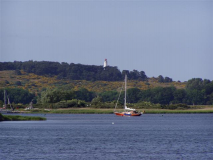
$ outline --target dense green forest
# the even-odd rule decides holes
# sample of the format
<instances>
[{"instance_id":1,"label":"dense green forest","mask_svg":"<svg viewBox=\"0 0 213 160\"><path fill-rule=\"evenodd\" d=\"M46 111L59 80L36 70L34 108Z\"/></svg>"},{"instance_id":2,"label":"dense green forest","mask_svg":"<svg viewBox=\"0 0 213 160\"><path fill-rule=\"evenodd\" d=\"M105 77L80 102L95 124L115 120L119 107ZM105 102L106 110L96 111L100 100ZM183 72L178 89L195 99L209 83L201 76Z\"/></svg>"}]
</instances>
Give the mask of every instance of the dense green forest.
<instances>
[{"instance_id":1,"label":"dense green forest","mask_svg":"<svg viewBox=\"0 0 213 160\"><path fill-rule=\"evenodd\" d=\"M16 70L16 74L21 74L20 70L23 70L28 73L34 73L37 75L55 76L56 74L58 79L68 79L77 80L98 81L119 81L124 79L124 75L126 74L128 75L128 79L133 80L139 80L144 81L148 78L147 77L144 71L140 71L134 70L132 71L124 70L120 72L117 67L113 67L109 66L104 69L103 70L103 66L88 65L76 64L73 63L69 64L64 62L60 63L58 62L40 61L34 61L20 62L17 61L13 62L0 62L0 70Z\"/></svg>"},{"instance_id":2,"label":"dense green forest","mask_svg":"<svg viewBox=\"0 0 213 160\"><path fill-rule=\"evenodd\" d=\"M195 78L191 79L186 82L186 87L179 89L172 84L172 79L168 77L158 76L157 80L159 84L167 83L172 85L164 87L158 86L153 88L149 87L149 78L146 76L144 71L140 71L135 70L131 71L125 70L121 72L115 67L108 67L104 70L102 66L98 66L77 64L70 63L72 64L53 62L49 62L43 61L41 62L31 61L25 62L0 62L0 70L15 70L16 75L21 75L23 70L28 73L33 73L37 75L42 75L50 77L55 75L59 79L84 80L91 81L100 81L98 80L107 81L123 81L125 73L127 74L129 80L144 81L148 88L142 90L136 87L127 89L127 99L128 103L133 103L148 102L156 104L174 104L203 105L213 105L213 81L199 78ZM44 87L41 91L32 93L23 88L10 88L9 81L5 80L4 81L5 88L0 89L0 105L3 104L4 98L4 90L6 90L11 103L20 103L27 104L31 102L39 104L48 104L55 103L62 107L75 107L91 105L96 105L108 102L115 103L119 94L118 89L99 92L90 91L85 88L74 90L75 87L71 88L64 88L56 87L52 88ZM21 87L23 82L18 81L13 85ZM120 101L121 105L123 102L124 94L122 91ZM63 105L65 101L67 105Z\"/></svg>"}]
</instances>

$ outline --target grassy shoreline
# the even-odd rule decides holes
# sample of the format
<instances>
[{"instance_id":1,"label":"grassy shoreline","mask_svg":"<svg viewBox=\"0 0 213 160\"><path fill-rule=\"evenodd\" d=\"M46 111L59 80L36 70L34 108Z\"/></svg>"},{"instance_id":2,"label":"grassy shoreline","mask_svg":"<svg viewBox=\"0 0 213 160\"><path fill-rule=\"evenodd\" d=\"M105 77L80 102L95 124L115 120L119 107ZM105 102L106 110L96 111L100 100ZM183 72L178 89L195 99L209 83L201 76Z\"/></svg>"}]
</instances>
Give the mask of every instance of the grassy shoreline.
<instances>
[{"instance_id":1,"label":"grassy shoreline","mask_svg":"<svg viewBox=\"0 0 213 160\"><path fill-rule=\"evenodd\" d=\"M209 113L213 113L213 110L165 110L161 109L163 110L145 110L146 114L198 114Z\"/></svg>"},{"instance_id":2,"label":"grassy shoreline","mask_svg":"<svg viewBox=\"0 0 213 160\"><path fill-rule=\"evenodd\" d=\"M13 115L4 115L0 114L0 121L37 121L46 120L46 118L42 117L28 116Z\"/></svg>"},{"instance_id":3,"label":"grassy shoreline","mask_svg":"<svg viewBox=\"0 0 213 160\"><path fill-rule=\"evenodd\" d=\"M28 113L32 113L30 114L36 113L53 114L112 114L114 113L114 109L103 109L85 108L70 108L68 109L54 109L50 110L40 109L36 109L29 111L25 112ZM149 109L139 109L140 113L141 112L145 111L145 114L190 114L207 113L213 113L213 107L209 108L205 108L193 109L195 108L190 109L186 109L182 110L178 109L173 110L165 109L157 109L153 108ZM115 111L124 111L121 109L119 109Z\"/></svg>"}]
</instances>

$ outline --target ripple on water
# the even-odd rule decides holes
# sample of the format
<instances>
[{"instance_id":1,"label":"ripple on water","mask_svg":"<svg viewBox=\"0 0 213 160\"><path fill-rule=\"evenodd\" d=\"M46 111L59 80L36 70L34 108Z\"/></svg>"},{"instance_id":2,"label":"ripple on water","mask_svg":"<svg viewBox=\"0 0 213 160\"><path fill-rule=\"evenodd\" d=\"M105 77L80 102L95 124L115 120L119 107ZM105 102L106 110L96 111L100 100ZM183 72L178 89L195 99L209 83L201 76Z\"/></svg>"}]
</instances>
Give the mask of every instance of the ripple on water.
<instances>
[{"instance_id":1,"label":"ripple on water","mask_svg":"<svg viewBox=\"0 0 213 160\"><path fill-rule=\"evenodd\" d=\"M0 123L0 157L5 160L14 159L20 160L25 159L41 159L46 160L61 159L65 160L72 159L146 159L211 159L213 156L213 126L212 128L213 116L210 114L191 114L165 115L163 116L147 114L140 117L117 117L113 115L46 115L48 121L36 122ZM111 125L113 121L115 125Z\"/></svg>"}]
</instances>

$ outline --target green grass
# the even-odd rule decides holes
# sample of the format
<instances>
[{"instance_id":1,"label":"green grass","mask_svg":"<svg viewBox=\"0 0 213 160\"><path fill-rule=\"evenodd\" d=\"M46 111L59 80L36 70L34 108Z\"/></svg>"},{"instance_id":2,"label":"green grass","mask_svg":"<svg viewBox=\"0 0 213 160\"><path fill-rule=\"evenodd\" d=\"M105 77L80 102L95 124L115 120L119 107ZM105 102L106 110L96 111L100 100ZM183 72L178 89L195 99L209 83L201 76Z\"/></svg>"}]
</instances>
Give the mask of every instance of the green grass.
<instances>
[{"instance_id":1,"label":"green grass","mask_svg":"<svg viewBox=\"0 0 213 160\"><path fill-rule=\"evenodd\" d=\"M64 114L113 114L114 112L114 110L112 109L70 109L64 110L56 109L58 110L53 110L49 112L44 111L44 112L41 110L37 112L33 112L36 113L41 113ZM144 110L140 110L138 111L142 111L140 112L145 111L145 114L179 114L177 113L181 114L186 113L186 114L195 113L213 113L213 110L172 110L156 109L145 109ZM118 111L124 111L122 110L115 110Z\"/></svg>"},{"instance_id":2,"label":"green grass","mask_svg":"<svg viewBox=\"0 0 213 160\"><path fill-rule=\"evenodd\" d=\"M74 109L76 110L72 109L74 110L55 110L51 112L54 113L59 113L64 114L62 113L73 114L112 114L113 112L114 111L107 110L103 110L93 109L89 110L91 109L86 110L82 110Z\"/></svg>"},{"instance_id":3,"label":"green grass","mask_svg":"<svg viewBox=\"0 0 213 160\"><path fill-rule=\"evenodd\" d=\"M189 108L185 109L181 108L173 109L162 109L154 107L151 107L136 109L140 112L145 111L145 114L174 114L172 113L176 114L180 113L181 114L187 113L185 114L196 113L213 113L213 106L211 105L209 106L190 106ZM105 108L68 108L66 109L52 109L48 111L43 109L36 109L29 111L26 112L29 113L41 113L48 114L46 113L59 114L113 114L114 112L114 108L109 109ZM118 109L115 111L123 111L123 109Z\"/></svg>"},{"instance_id":4,"label":"green grass","mask_svg":"<svg viewBox=\"0 0 213 160\"><path fill-rule=\"evenodd\" d=\"M213 110L162 110L164 109L160 110L156 110L148 109L150 110L145 110L145 113L148 114L189 114L204 113L213 113Z\"/></svg>"},{"instance_id":5,"label":"green grass","mask_svg":"<svg viewBox=\"0 0 213 160\"><path fill-rule=\"evenodd\" d=\"M60 114L111 114L113 113L113 109L55 109L53 110L48 111L42 110L36 110L30 113L45 113Z\"/></svg>"},{"instance_id":6,"label":"green grass","mask_svg":"<svg viewBox=\"0 0 213 160\"><path fill-rule=\"evenodd\" d=\"M46 118L42 117L29 116L25 116L13 115L1 115L0 117L0 121L35 121L46 120Z\"/></svg>"}]
</instances>

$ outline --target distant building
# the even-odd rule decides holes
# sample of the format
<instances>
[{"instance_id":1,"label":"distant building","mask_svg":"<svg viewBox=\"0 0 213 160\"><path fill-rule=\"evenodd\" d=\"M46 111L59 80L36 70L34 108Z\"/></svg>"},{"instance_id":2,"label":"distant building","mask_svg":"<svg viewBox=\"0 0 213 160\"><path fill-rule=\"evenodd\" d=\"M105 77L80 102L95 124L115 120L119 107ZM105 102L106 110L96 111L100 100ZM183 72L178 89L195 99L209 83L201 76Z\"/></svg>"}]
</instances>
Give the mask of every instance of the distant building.
<instances>
[{"instance_id":1,"label":"distant building","mask_svg":"<svg viewBox=\"0 0 213 160\"><path fill-rule=\"evenodd\" d=\"M107 68L107 59L105 59L104 64L103 68L104 66L104 70L106 66Z\"/></svg>"}]
</instances>

